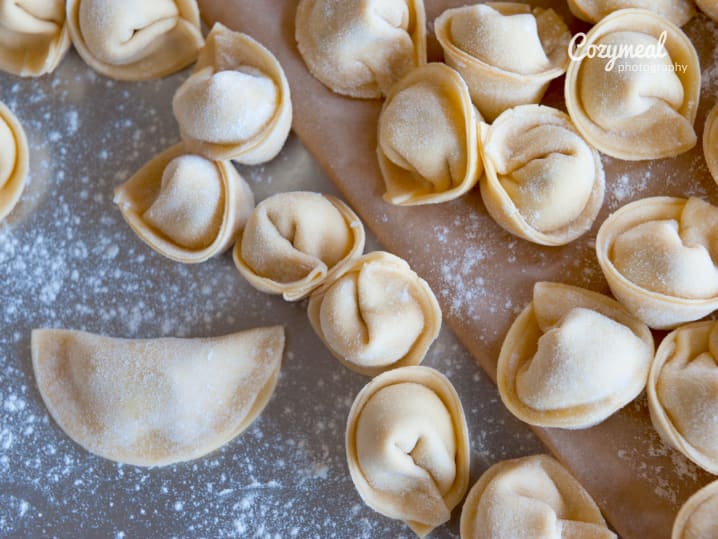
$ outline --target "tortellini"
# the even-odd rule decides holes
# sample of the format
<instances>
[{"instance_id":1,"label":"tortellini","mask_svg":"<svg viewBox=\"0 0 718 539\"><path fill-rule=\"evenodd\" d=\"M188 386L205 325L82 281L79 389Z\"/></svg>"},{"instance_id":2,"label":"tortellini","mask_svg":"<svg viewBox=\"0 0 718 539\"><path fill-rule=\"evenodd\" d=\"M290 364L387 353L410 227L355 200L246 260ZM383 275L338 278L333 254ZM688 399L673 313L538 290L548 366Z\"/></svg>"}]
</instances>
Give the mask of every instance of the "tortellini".
<instances>
[{"instance_id":1,"label":"tortellini","mask_svg":"<svg viewBox=\"0 0 718 539\"><path fill-rule=\"evenodd\" d=\"M461 539L516 539L521 538L544 539L615 539L616 535L610 531L595 502L575 478L553 458L544 454L500 462L488 469L471 489L465 501L461 516Z\"/></svg>"},{"instance_id":2,"label":"tortellini","mask_svg":"<svg viewBox=\"0 0 718 539\"><path fill-rule=\"evenodd\" d=\"M715 21L718 21L718 0L695 0L696 4L700 9L702 11Z\"/></svg>"},{"instance_id":3,"label":"tortellini","mask_svg":"<svg viewBox=\"0 0 718 539\"><path fill-rule=\"evenodd\" d=\"M713 179L718 183L718 104L716 104L707 117L703 134L703 150L706 163Z\"/></svg>"},{"instance_id":4,"label":"tortellini","mask_svg":"<svg viewBox=\"0 0 718 539\"><path fill-rule=\"evenodd\" d=\"M609 217L600 228L596 242L598 260L614 296L633 314L655 329L665 329L702 318L718 308L718 243L715 238L718 231L718 209L699 198L686 199L667 197L652 197L628 204Z\"/></svg>"},{"instance_id":5,"label":"tortellini","mask_svg":"<svg viewBox=\"0 0 718 539\"><path fill-rule=\"evenodd\" d=\"M53 71L64 57L71 44L70 35L65 19L65 0L0 0L0 69L16 75L37 77Z\"/></svg>"},{"instance_id":6,"label":"tortellini","mask_svg":"<svg viewBox=\"0 0 718 539\"><path fill-rule=\"evenodd\" d=\"M629 9L615 12L603 19L591 29L583 40L578 41L573 54L580 59L572 61L566 74L565 91L567 109L574 123L583 136L600 151L612 157L627 160L645 160L676 156L694 147L697 139L693 126L699 101L701 73L697 53L689 38L674 24L655 13L645 10ZM662 34L666 36L664 46Z\"/></svg>"},{"instance_id":7,"label":"tortellini","mask_svg":"<svg viewBox=\"0 0 718 539\"><path fill-rule=\"evenodd\" d=\"M308 307L308 316L315 331L333 354L347 367L366 375L376 375L388 369L421 363L429 347L440 331L442 315L436 298L428 284L415 273L404 260L385 252L371 252L357 259L344 269L341 275L323 286L311 295Z\"/></svg>"},{"instance_id":8,"label":"tortellini","mask_svg":"<svg viewBox=\"0 0 718 539\"><path fill-rule=\"evenodd\" d=\"M160 78L185 68L196 60L199 49L203 44L197 0L122 0L67 0L67 21L74 46L85 62L102 75L115 79L133 81Z\"/></svg>"},{"instance_id":9,"label":"tortellini","mask_svg":"<svg viewBox=\"0 0 718 539\"><path fill-rule=\"evenodd\" d=\"M478 147L477 123L481 118L472 105L467 87L457 72L443 64L433 63L414 70L392 88L381 110L378 126L378 160L387 191L383 198L394 205L413 205L443 202L457 198L470 190L477 182L482 170Z\"/></svg>"},{"instance_id":10,"label":"tortellini","mask_svg":"<svg viewBox=\"0 0 718 539\"><path fill-rule=\"evenodd\" d=\"M234 248L234 261L240 273L258 290L272 294L282 294L286 301L295 301L304 298L313 290L327 280L338 274L363 252L365 241L365 233L363 225L357 216L345 203L331 196L308 192L288 192L274 195L259 203L250 217Z\"/></svg>"},{"instance_id":11,"label":"tortellini","mask_svg":"<svg viewBox=\"0 0 718 539\"><path fill-rule=\"evenodd\" d=\"M505 338L498 361L497 383L502 400L509 410L520 419L530 424L543 427L586 428L601 422L637 397L645 387L654 349L653 338L647 326L631 315L617 302L603 295L576 287L555 283L540 282L535 285L532 303L519 315Z\"/></svg>"},{"instance_id":12,"label":"tortellini","mask_svg":"<svg viewBox=\"0 0 718 539\"><path fill-rule=\"evenodd\" d=\"M540 102L551 80L558 78L565 72L569 61L568 52L570 33L561 18L551 9L534 8L523 3L498 2L461 7L448 10L437 18L434 25L436 36L443 49L446 62L458 71L467 83L474 103L480 112L488 121L492 121L504 110L518 105Z\"/></svg>"},{"instance_id":13,"label":"tortellini","mask_svg":"<svg viewBox=\"0 0 718 539\"><path fill-rule=\"evenodd\" d=\"M295 24L295 34L299 50L310 72L334 92L356 98L379 98L386 94L391 86L413 68L426 63L426 40L425 17L423 0L299 0Z\"/></svg>"},{"instance_id":14,"label":"tortellini","mask_svg":"<svg viewBox=\"0 0 718 539\"><path fill-rule=\"evenodd\" d=\"M186 263L199 263L225 251L235 241L238 230L244 226L254 207L254 197L247 183L228 161L215 162L198 155L187 153L183 144L178 144L157 156L115 191L115 198L124 218L139 238L157 252L175 261Z\"/></svg>"},{"instance_id":15,"label":"tortellini","mask_svg":"<svg viewBox=\"0 0 718 539\"><path fill-rule=\"evenodd\" d=\"M29 166L29 153L27 140L23 128L15 116L4 104L0 102L0 222L12 211L19 200L26 183Z\"/></svg>"},{"instance_id":16,"label":"tortellini","mask_svg":"<svg viewBox=\"0 0 718 539\"><path fill-rule=\"evenodd\" d=\"M576 239L590 229L600 210L604 199L605 175L599 154L578 133L567 115L555 109L537 105L523 105L503 112L491 126L482 124L482 149L485 174L480 184L483 200L491 216L507 231L535 243L552 246L566 244Z\"/></svg>"},{"instance_id":17,"label":"tortellini","mask_svg":"<svg viewBox=\"0 0 718 539\"><path fill-rule=\"evenodd\" d=\"M112 461L143 466L159 466L198 458L224 445L248 427L268 403L278 380L284 345L284 329L280 326L250 330L215 338L193 339L168 338L141 340L118 339L78 331L47 329L34 330L32 334L32 361L38 389L51 415L67 435L90 452Z\"/></svg>"},{"instance_id":18,"label":"tortellini","mask_svg":"<svg viewBox=\"0 0 718 539\"><path fill-rule=\"evenodd\" d=\"M462 499L468 487L470 447L465 417L459 397L449 380L435 369L419 366L409 366L388 371L376 377L363 388L357 396L349 413L346 435L346 449L348 465L353 482L364 502L376 511L388 517L405 521L419 537L423 537L436 527L449 520L453 509Z\"/></svg>"},{"instance_id":19,"label":"tortellini","mask_svg":"<svg viewBox=\"0 0 718 539\"><path fill-rule=\"evenodd\" d=\"M699 490L684 503L674 521L671 539L706 539L718 537L718 481L714 481Z\"/></svg>"},{"instance_id":20,"label":"tortellini","mask_svg":"<svg viewBox=\"0 0 718 539\"><path fill-rule=\"evenodd\" d=\"M686 24L695 14L695 10L691 1L687 0L568 0L568 5L572 13L578 18L595 24L608 15L620 9L639 8L653 11L679 26Z\"/></svg>"},{"instance_id":21,"label":"tortellini","mask_svg":"<svg viewBox=\"0 0 718 539\"><path fill-rule=\"evenodd\" d=\"M177 90L172 105L183 138L191 150L216 160L232 160L249 165L262 163L273 159L283 147L291 128L292 110L289 86L281 65L269 50L246 34L234 32L218 23L212 28L192 74Z\"/></svg>"}]
</instances>

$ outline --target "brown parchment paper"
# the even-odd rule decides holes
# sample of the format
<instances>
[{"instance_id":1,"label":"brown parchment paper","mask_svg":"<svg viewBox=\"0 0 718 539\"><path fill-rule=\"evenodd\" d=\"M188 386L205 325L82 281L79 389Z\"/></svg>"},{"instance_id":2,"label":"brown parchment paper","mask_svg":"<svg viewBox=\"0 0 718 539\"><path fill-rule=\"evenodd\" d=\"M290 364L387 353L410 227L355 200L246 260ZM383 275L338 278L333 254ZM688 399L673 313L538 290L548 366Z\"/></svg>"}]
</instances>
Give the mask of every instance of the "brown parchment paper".
<instances>
[{"instance_id":1,"label":"brown parchment paper","mask_svg":"<svg viewBox=\"0 0 718 539\"><path fill-rule=\"evenodd\" d=\"M607 175L607 200L592 232L570 245L559 248L543 248L511 236L496 225L486 213L477 189L459 200L443 205L407 208L392 207L381 199L384 190L376 159L376 123L381 102L343 98L330 92L309 74L300 57L294 39L295 0L199 0L203 17L209 25L218 20L261 41L278 57L290 81L294 111L294 130L366 223L387 249L407 259L415 270L429 282L442 304L446 321L493 379L501 341L516 315L531 299L532 285L538 280L556 280L605 292L609 291L595 260L594 243L596 229L610 212L635 199L656 195L702 196L716 204L718 191L705 166L700 143L694 150L674 159L634 163L603 157ZM644 396L600 425L584 431L535 429L548 448L570 469L594 497L618 533L626 539L668 539L674 516L686 498L711 478L661 443L650 424ZM704 76L701 103L696 126L700 136L707 113L714 104L718 75L714 54L718 38L715 25L701 14L684 28L698 49ZM430 59L441 60L441 52L432 35L432 21L442 10L467 3L460 0L426 0ZM564 1L537 1L533 4L555 8L574 31L584 31L589 27L571 16ZM563 77L553 83L543 103L563 108Z\"/></svg>"}]
</instances>

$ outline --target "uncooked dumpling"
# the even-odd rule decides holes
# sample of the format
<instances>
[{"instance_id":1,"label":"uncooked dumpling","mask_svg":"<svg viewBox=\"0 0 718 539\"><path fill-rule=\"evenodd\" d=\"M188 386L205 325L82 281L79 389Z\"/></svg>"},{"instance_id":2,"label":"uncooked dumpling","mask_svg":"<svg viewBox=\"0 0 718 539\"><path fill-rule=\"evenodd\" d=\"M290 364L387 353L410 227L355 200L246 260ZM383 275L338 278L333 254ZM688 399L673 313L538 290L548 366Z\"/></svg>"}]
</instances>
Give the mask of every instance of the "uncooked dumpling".
<instances>
[{"instance_id":1,"label":"uncooked dumpling","mask_svg":"<svg viewBox=\"0 0 718 539\"><path fill-rule=\"evenodd\" d=\"M19 76L40 76L53 71L64 57L71 44L70 35L65 19L65 0L0 0L0 69Z\"/></svg>"},{"instance_id":2,"label":"uncooked dumpling","mask_svg":"<svg viewBox=\"0 0 718 539\"><path fill-rule=\"evenodd\" d=\"M630 314L617 302L600 294L564 284L542 282L535 284L532 303L517 317L504 341L498 362L497 382L501 398L510 411L520 419L535 426L577 429L590 427L604 420L638 396L644 390L654 350L653 338L647 326Z\"/></svg>"},{"instance_id":3,"label":"uncooked dumpling","mask_svg":"<svg viewBox=\"0 0 718 539\"><path fill-rule=\"evenodd\" d=\"M472 488L465 501L461 516L461 539L615 539L616 535L610 531L595 502L573 476L554 459L544 454L499 462L487 470Z\"/></svg>"},{"instance_id":4,"label":"uncooked dumpling","mask_svg":"<svg viewBox=\"0 0 718 539\"><path fill-rule=\"evenodd\" d=\"M26 182L29 164L29 156L27 140L23 128L15 116L4 104L0 102L0 222L12 211L20 198Z\"/></svg>"},{"instance_id":5,"label":"uncooked dumpling","mask_svg":"<svg viewBox=\"0 0 718 539\"><path fill-rule=\"evenodd\" d=\"M705 160L709 170L714 180L718 183L718 102L713 108L709 114L706 121L703 136L703 148Z\"/></svg>"},{"instance_id":6,"label":"uncooked dumpling","mask_svg":"<svg viewBox=\"0 0 718 539\"><path fill-rule=\"evenodd\" d=\"M345 203L331 196L308 192L288 192L271 196L258 204L240 235L234 250L234 261L240 273L258 290L272 294L282 294L287 301L295 301L306 297L311 291L344 269L363 252L365 240L364 228L358 217Z\"/></svg>"},{"instance_id":7,"label":"uncooked dumpling","mask_svg":"<svg viewBox=\"0 0 718 539\"><path fill-rule=\"evenodd\" d=\"M699 490L684 503L674 521L671 539L708 539L718 537L718 481L713 481Z\"/></svg>"},{"instance_id":8,"label":"uncooked dumpling","mask_svg":"<svg viewBox=\"0 0 718 539\"><path fill-rule=\"evenodd\" d=\"M297 9L295 32L299 50L310 72L334 92L357 98L379 98L387 93L393 84L415 67L426 63L426 41L425 18L423 0L300 0Z\"/></svg>"},{"instance_id":9,"label":"uncooked dumpling","mask_svg":"<svg viewBox=\"0 0 718 539\"><path fill-rule=\"evenodd\" d=\"M357 396L349 413L346 435L346 449L349 468L353 482L364 502L373 509L388 517L405 521L419 537L423 537L436 527L449 520L451 512L463 497L468 487L470 447L465 417L459 397L449 380L436 370L427 367L411 366L388 371L378 376L366 385Z\"/></svg>"},{"instance_id":10,"label":"uncooked dumpling","mask_svg":"<svg viewBox=\"0 0 718 539\"><path fill-rule=\"evenodd\" d=\"M191 150L212 159L233 160L245 164L259 164L273 159L283 147L291 128L292 110L289 86L281 65L269 50L246 34L232 31L217 22L213 27L200 54L192 75L178 88L173 100L173 110L184 139Z\"/></svg>"},{"instance_id":11,"label":"uncooked dumpling","mask_svg":"<svg viewBox=\"0 0 718 539\"><path fill-rule=\"evenodd\" d=\"M470 190L476 183L482 171L478 148L477 120L482 120L472 105L466 85L457 72L443 64L433 63L414 70L392 88L380 113L378 129L378 160L387 190L384 196L385 201L398 205L413 205L443 202L457 198Z\"/></svg>"},{"instance_id":12,"label":"uncooked dumpling","mask_svg":"<svg viewBox=\"0 0 718 539\"><path fill-rule=\"evenodd\" d=\"M404 260L385 252L371 252L353 261L337 279L328 282L313 293L309 300L308 315L314 329L333 354L347 367L363 374L373 376L388 369L421 363L429 347L438 335L441 325L441 310L429 285L414 272Z\"/></svg>"},{"instance_id":13,"label":"uncooked dumpling","mask_svg":"<svg viewBox=\"0 0 718 539\"><path fill-rule=\"evenodd\" d=\"M225 251L235 241L237 233L245 224L254 206L254 197L247 183L228 161L212 161L198 155L187 153L183 144L178 144L153 159L124 184L116 189L115 198L124 218L141 240L159 253L179 262L190 263L202 262Z\"/></svg>"},{"instance_id":14,"label":"uncooked dumpling","mask_svg":"<svg viewBox=\"0 0 718 539\"><path fill-rule=\"evenodd\" d=\"M32 355L34 372L41 395L51 415L67 435L90 452L114 461L143 466L165 465L198 458L222 446L247 428L268 403L278 379L284 345L284 329L280 326L251 330L215 338L193 339L166 338L143 340L118 339L78 331L47 329L34 330L32 334Z\"/></svg>"},{"instance_id":15,"label":"uncooked dumpling","mask_svg":"<svg viewBox=\"0 0 718 539\"><path fill-rule=\"evenodd\" d=\"M185 68L196 60L198 52L203 43L200 27L199 11L195 0L67 0L67 21L74 46L88 65L105 76L120 80L142 80L160 78Z\"/></svg>"},{"instance_id":16,"label":"uncooked dumpling","mask_svg":"<svg viewBox=\"0 0 718 539\"><path fill-rule=\"evenodd\" d=\"M488 121L492 121L504 110L522 104L539 103L551 80L561 76L566 70L569 59L567 54L570 32L560 17L551 9L534 8L522 3L499 2L467 6L447 10L438 17L434 23L436 36L444 51L446 62L457 70L467 83L474 103L480 112Z\"/></svg>"},{"instance_id":17,"label":"uncooked dumpling","mask_svg":"<svg viewBox=\"0 0 718 539\"><path fill-rule=\"evenodd\" d=\"M591 228L603 203L605 187L605 176L599 154L578 133L567 115L555 109L537 105L525 105L504 111L491 126L481 125L482 149L485 173L481 183L481 193L488 211L501 226L510 232L535 243L552 246L566 244L576 239Z\"/></svg>"},{"instance_id":18,"label":"uncooked dumpling","mask_svg":"<svg viewBox=\"0 0 718 539\"><path fill-rule=\"evenodd\" d=\"M620 9L639 8L653 11L679 26L686 24L696 13L691 0L568 0L568 5L572 13L578 18L595 24L608 15Z\"/></svg>"}]
</instances>

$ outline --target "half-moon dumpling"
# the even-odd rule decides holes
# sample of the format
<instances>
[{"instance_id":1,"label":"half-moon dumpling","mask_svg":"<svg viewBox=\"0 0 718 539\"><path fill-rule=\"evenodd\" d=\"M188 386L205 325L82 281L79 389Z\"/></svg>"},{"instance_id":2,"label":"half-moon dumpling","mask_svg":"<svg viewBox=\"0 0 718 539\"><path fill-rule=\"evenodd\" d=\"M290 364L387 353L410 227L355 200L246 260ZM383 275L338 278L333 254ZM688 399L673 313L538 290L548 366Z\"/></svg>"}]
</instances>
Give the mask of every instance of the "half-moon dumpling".
<instances>
[{"instance_id":1,"label":"half-moon dumpling","mask_svg":"<svg viewBox=\"0 0 718 539\"><path fill-rule=\"evenodd\" d=\"M641 160L673 157L692 148L697 140L693 125L699 101L701 73L697 53L689 38L674 24L654 12L636 9L628 9L615 12L603 19L591 29L583 40L577 42L573 55L582 59L572 61L567 72L565 87L566 105L573 122L586 139L600 151L613 157L628 160ZM633 54L620 51L633 50Z\"/></svg>"},{"instance_id":2,"label":"half-moon dumpling","mask_svg":"<svg viewBox=\"0 0 718 539\"><path fill-rule=\"evenodd\" d=\"M564 22L554 11L512 2L497 2L450 9L441 14L434 23L436 36L443 49L446 62L458 71L467 83L474 103L480 112L488 121L492 121L504 110L518 105L540 102L551 80L560 77L566 70L568 62L568 48L570 33Z\"/></svg>"},{"instance_id":3,"label":"half-moon dumpling","mask_svg":"<svg viewBox=\"0 0 718 539\"><path fill-rule=\"evenodd\" d=\"M363 225L358 217L346 204L332 196L308 192L288 192L274 195L258 204L240 235L234 249L234 261L240 273L258 290L272 294L282 294L286 301L295 301L302 299L324 282L341 273L364 250L365 234Z\"/></svg>"},{"instance_id":4,"label":"half-moon dumpling","mask_svg":"<svg viewBox=\"0 0 718 539\"><path fill-rule=\"evenodd\" d=\"M150 161L131 178L115 190L115 200L124 218L139 238L157 252L175 261L186 263L199 263L225 251L235 240L238 232L245 224L254 207L254 196L249 186L229 161L212 161L198 155L187 153L182 143L170 148Z\"/></svg>"},{"instance_id":5,"label":"half-moon dumpling","mask_svg":"<svg viewBox=\"0 0 718 539\"><path fill-rule=\"evenodd\" d=\"M557 283L539 282L534 287L533 300L514 322L503 343L497 367L497 383L502 400L509 410L521 420L536 426L576 429L590 427L603 421L638 396L645 386L654 350L653 338L647 326L626 311L618 302L603 295L580 288Z\"/></svg>"},{"instance_id":6,"label":"half-moon dumpling","mask_svg":"<svg viewBox=\"0 0 718 539\"><path fill-rule=\"evenodd\" d=\"M595 24L608 15L621 9L636 8L646 9L657 13L679 26L686 24L696 13L692 3L688 0L568 0L568 6L573 15L585 21Z\"/></svg>"},{"instance_id":7,"label":"half-moon dumpling","mask_svg":"<svg viewBox=\"0 0 718 539\"><path fill-rule=\"evenodd\" d=\"M391 86L413 68L426 63L426 41L425 16L423 0L299 0L295 23L295 34L299 50L310 72L334 92L356 98L379 98L386 95Z\"/></svg>"},{"instance_id":8,"label":"half-moon dumpling","mask_svg":"<svg viewBox=\"0 0 718 539\"><path fill-rule=\"evenodd\" d=\"M464 412L458 396L450 381L435 369L419 366L409 366L388 371L373 379L358 394L349 413L346 435L346 449L348 465L353 482L364 502L374 510L388 517L405 521L419 537L423 537L436 527L449 520L453 509L460 502L468 488L470 445Z\"/></svg>"},{"instance_id":9,"label":"half-moon dumpling","mask_svg":"<svg viewBox=\"0 0 718 539\"><path fill-rule=\"evenodd\" d=\"M284 345L284 329L280 326L251 330L215 338L189 339L166 338L143 340L118 339L78 331L43 329L32 331L32 355L34 372L41 395L51 415L67 435L90 452L113 461L143 466L165 465L198 458L224 445L248 427L268 403L278 380Z\"/></svg>"},{"instance_id":10,"label":"half-moon dumpling","mask_svg":"<svg viewBox=\"0 0 718 539\"><path fill-rule=\"evenodd\" d=\"M482 171L479 153L477 123L481 118L474 108L466 85L457 72L443 64L432 63L414 70L391 89L380 113L378 125L378 160L387 190L383 199L395 205L415 205L444 202L457 198L467 192L476 184Z\"/></svg>"},{"instance_id":11,"label":"half-moon dumpling","mask_svg":"<svg viewBox=\"0 0 718 539\"><path fill-rule=\"evenodd\" d=\"M684 503L674 521L671 539L708 539L718 537L718 481L713 481L696 492Z\"/></svg>"},{"instance_id":12,"label":"half-moon dumpling","mask_svg":"<svg viewBox=\"0 0 718 539\"><path fill-rule=\"evenodd\" d=\"M355 260L345 268L339 277L326 283L311 295L308 306L308 316L315 331L333 354L347 367L362 374L373 376L388 369L421 363L429 347L440 331L442 317L440 307L429 285L414 272L404 260L386 252L371 252Z\"/></svg>"},{"instance_id":13,"label":"half-moon dumpling","mask_svg":"<svg viewBox=\"0 0 718 539\"><path fill-rule=\"evenodd\" d=\"M67 20L73 44L84 61L99 73L113 79L133 81L160 78L185 68L196 60L198 52L203 43L198 9L196 0L106 0L67 0Z\"/></svg>"},{"instance_id":14,"label":"half-moon dumpling","mask_svg":"<svg viewBox=\"0 0 718 539\"><path fill-rule=\"evenodd\" d=\"M71 44L70 35L65 19L65 0L0 0L0 69L19 76L40 76L53 71L64 57Z\"/></svg>"},{"instance_id":15,"label":"half-moon dumpling","mask_svg":"<svg viewBox=\"0 0 718 539\"><path fill-rule=\"evenodd\" d=\"M483 158L485 174L480 184L483 200L491 216L507 231L534 243L553 246L569 243L589 230L597 217L604 199L605 177L599 154L581 137L566 114L556 109L538 105L525 105L504 111L491 126L482 123L481 129Z\"/></svg>"},{"instance_id":16,"label":"half-moon dumpling","mask_svg":"<svg viewBox=\"0 0 718 539\"><path fill-rule=\"evenodd\" d=\"M702 11L712 19L715 21L718 21L718 0L695 0L695 2L700 9Z\"/></svg>"},{"instance_id":17,"label":"half-moon dumpling","mask_svg":"<svg viewBox=\"0 0 718 539\"><path fill-rule=\"evenodd\" d=\"M516 539L520 538L543 539L615 539L616 535L610 531L597 505L588 493L570 473L554 459L546 455L536 455L527 457L499 462L487 470L472 488L467 497L462 511L460 530L462 539Z\"/></svg>"},{"instance_id":18,"label":"half-moon dumpling","mask_svg":"<svg viewBox=\"0 0 718 539\"><path fill-rule=\"evenodd\" d=\"M596 246L598 260L614 296L633 314L655 329L665 329L702 318L718 308L718 240L718 209L699 198L686 199L667 197L654 197L636 201L623 207L608 218L602 225L597 235Z\"/></svg>"},{"instance_id":19,"label":"half-moon dumpling","mask_svg":"<svg viewBox=\"0 0 718 539\"><path fill-rule=\"evenodd\" d=\"M718 102L713 108L709 114L706 121L703 136L703 148L705 160L712 177L718 184Z\"/></svg>"},{"instance_id":20,"label":"half-moon dumpling","mask_svg":"<svg viewBox=\"0 0 718 539\"><path fill-rule=\"evenodd\" d=\"M269 50L247 35L232 31L217 22L212 28L192 74L177 90L172 105L182 136L191 150L216 160L232 160L249 165L262 163L273 159L283 147L291 128L292 110L289 86L281 65Z\"/></svg>"},{"instance_id":21,"label":"half-moon dumpling","mask_svg":"<svg viewBox=\"0 0 718 539\"><path fill-rule=\"evenodd\" d=\"M12 211L20 198L26 182L29 165L29 154L27 140L23 129L15 115L0 101L0 222Z\"/></svg>"}]
</instances>

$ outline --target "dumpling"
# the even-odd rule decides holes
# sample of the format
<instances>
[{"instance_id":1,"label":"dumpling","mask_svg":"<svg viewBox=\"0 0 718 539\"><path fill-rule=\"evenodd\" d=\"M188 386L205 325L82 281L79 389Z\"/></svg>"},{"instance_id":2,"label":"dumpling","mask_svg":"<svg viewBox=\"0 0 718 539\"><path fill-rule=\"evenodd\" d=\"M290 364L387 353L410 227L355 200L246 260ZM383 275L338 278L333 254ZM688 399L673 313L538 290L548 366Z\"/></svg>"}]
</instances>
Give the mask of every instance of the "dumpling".
<instances>
[{"instance_id":1,"label":"dumpling","mask_svg":"<svg viewBox=\"0 0 718 539\"><path fill-rule=\"evenodd\" d=\"M595 24L608 15L620 9L637 8L650 10L664 17L680 27L686 24L695 14L695 10L690 0L568 0L569 9L575 16L585 21Z\"/></svg>"},{"instance_id":2,"label":"dumpling","mask_svg":"<svg viewBox=\"0 0 718 539\"><path fill-rule=\"evenodd\" d=\"M272 294L282 294L286 301L297 301L307 296L317 287L342 271L364 251L365 233L363 225L355 213L343 202L331 196L308 192L288 192L274 195L259 203L250 217L234 248L234 262L240 273L258 290Z\"/></svg>"},{"instance_id":3,"label":"dumpling","mask_svg":"<svg viewBox=\"0 0 718 539\"><path fill-rule=\"evenodd\" d=\"M476 184L482 171L478 147L477 123L481 118L472 105L467 87L457 72L443 64L432 63L414 70L391 89L380 113L378 125L378 160L387 191L383 199L395 205L414 205L444 202L457 198L467 192Z\"/></svg>"},{"instance_id":4,"label":"dumpling","mask_svg":"<svg viewBox=\"0 0 718 539\"><path fill-rule=\"evenodd\" d=\"M452 510L459 504L468 489L470 445L464 412L458 396L450 381L438 371L427 367L409 366L388 371L376 377L363 388L357 396L349 413L346 435L346 451L349 469L353 482L364 502L374 510L388 517L405 521L420 538L450 519Z\"/></svg>"},{"instance_id":5,"label":"dumpling","mask_svg":"<svg viewBox=\"0 0 718 539\"><path fill-rule=\"evenodd\" d=\"M522 104L539 103L552 80L561 76L566 70L569 61L568 46L571 35L564 22L554 11L512 2L494 2L450 9L441 14L434 23L436 36L444 52L445 61L459 72L467 83L474 103L480 112L488 121L492 121L504 110Z\"/></svg>"},{"instance_id":6,"label":"dumpling","mask_svg":"<svg viewBox=\"0 0 718 539\"><path fill-rule=\"evenodd\" d=\"M308 315L314 330L339 361L349 368L362 374L373 376L389 369L421 363L429 347L440 331L442 316L438 301L427 283L414 272L404 260L386 252L371 252L351 262L336 279L329 281L311 295L308 306Z\"/></svg>"},{"instance_id":7,"label":"dumpling","mask_svg":"<svg viewBox=\"0 0 718 539\"><path fill-rule=\"evenodd\" d=\"M681 508L673 524L672 539L707 539L718 537L718 481L713 481L699 490L686 501Z\"/></svg>"},{"instance_id":8,"label":"dumpling","mask_svg":"<svg viewBox=\"0 0 718 539\"><path fill-rule=\"evenodd\" d=\"M67 20L73 44L84 61L99 73L112 79L133 81L160 78L181 70L195 61L203 40L200 25L199 11L196 0L122 0L67 0Z\"/></svg>"},{"instance_id":9,"label":"dumpling","mask_svg":"<svg viewBox=\"0 0 718 539\"><path fill-rule=\"evenodd\" d=\"M356 98L379 98L386 94L391 86L413 68L426 63L426 41L425 16L423 0L299 0L295 23L295 34L299 50L310 72L334 92Z\"/></svg>"},{"instance_id":10,"label":"dumpling","mask_svg":"<svg viewBox=\"0 0 718 539\"><path fill-rule=\"evenodd\" d=\"M498 360L497 383L502 401L514 415L531 425L574 429L590 427L603 421L638 396L644 389L654 351L653 338L647 326L626 311L618 302L603 295L580 288L557 283L539 282L534 287L533 300L514 322L505 339Z\"/></svg>"},{"instance_id":11,"label":"dumpling","mask_svg":"<svg viewBox=\"0 0 718 539\"><path fill-rule=\"evenodd\" d=\"M577 60L572 61L566 74L565 91L567 109L575 125L585 138L600 151L612 157L627 160L645 160L676 156L692 148L697 140L693 125L700 97L701 73L697 53L689 38L674 24L655 13L645 10L630 9L617 11L603 19L590 30L585 38L577 42L572 54ZM632 46L634 55L619 52ZM617 58L605 58L609 53L615 54Z\"/></svg>"},{"instance_id":12,"label":"dumpling","mask_svg":"<svg viewBox=\"0 0 718 539\"><path fill-rule=\"evenodd\" d=\"M668 197L654 197L636 201L625 206L609 217L602 225L597 235L596 246L598 260L614 296L633 314L655 329L666 329L702 318L718 308L718 239L718 208L698 198L685 199Z\"/></svg>"},{"instance_id":13,"label":"dumpling","mask_svg":"<svg viewBox=\"0 0 718 539\"><path fill-rule=\"evenodd\" d=\"M491 126L481 125L482 151L485 174L480 184L483 200L491 216L507 231L534 243L553 246L569 243L588 231L594 222L602 206L605 188L605 176L599 153L585 142L565 113L552 108L536 105L525 105L504 111Z\"/></svg>"},{"instance_id":14,"label":"dumpling","mask_svg":"<svg viewBox=\"0 0 718 539\"><path fill-rule=\"evenodd\" d=\"M702 11L712 19L715 21L718 21L718 0L695 0L695 2L700 9Z\"/></svg>"},{"instance_id":15,"label":"dumpling","mask_svg":"<svg viewBox=\"0 0 718 539\"><path fill-rule=\"evenodd\" d=\"M282 67L270 51L246 34L234 32L218 23L213 27L200 54L192 75L181 85L174 96L172 105L182 136L192 151L216 160L232 160L249 165L262 163L273 159L283 147L291 128L292 112L290 89Z\"/></svg>"},{"instance_id":16,"label":"dumpling","mask_svg":"<svg viewBox=\"0 0 718 539\"><path fill-rule=\"evenodd\" d=\"M0 0L0 69L16 75L37 77L53 71L64 57L71 44L69 31L65 21L65 0Z\"/></svg>"},{"instance_id":17,"label":"dumpling","mask_svg":"<svg viewBox=\"0 0 718 539\"><path fill-rule=\"evenodd\" d=\"M707 118L703 134L703 148L705 160L709 170L714 180L718 183L718 102L710 112Z\"/></svg>"},{"instance_id":18,"label":"dumpling","mask_svg":"<svg viewBox=\"0 0 718 539\"><path fill-rule=\"evenodd\" d=\"M472 488L467 497L462 511L460 528L462 539L514 539L522 538L543 539L615 539L616 535L610 531L598 507L589 494L571 474L554 459L546 455L537 455L500 462L487 470Z\"/></svg>"},{"instance_id":19,"label":"dumpling","mask_svg":"<svg viewBox=\"0 0 718 539\"><path fill-rule=\"evenodd\" d=\"M34 372L40 393L51 415L67 435L90 452L113 461L142 466L160 466L198 458L224 445L248 427L268 403L278 380L284 345L284 329L280 326L251 330L215 338L189 339L166 338L143 340L118 339L78 331L42 329L32 331L32 356Z\"/></svg>"},{"instance_id":20,"label":"dumpling","mask_svg":"<svg viewBox=\"0 0 718 539\"><path fill-rule=\"evenodd\" d=\"M139 238L157 252L175 261L186 263L199 263L225 251L236 239L238 230L244 226L254 207L254 199L251 189L229 161L212 161L198 155L187 153L184 146L179 143L154 158L125 183L115 189L115 200L124 218Z\"/></svg>"},{"instance_id":21,"label":"dumpling","mask_svg":"<svg viewBox=\"0 0 718 539\"><path fill-rule=\"evenodd\" d=\"M26 182L29 166L29 153L27 140L23 128L15 116L4 104L0 102L0 222L12 211L19 200Z\"/></svg>"}]
</instances>

